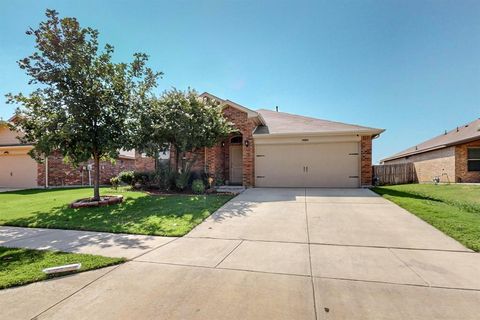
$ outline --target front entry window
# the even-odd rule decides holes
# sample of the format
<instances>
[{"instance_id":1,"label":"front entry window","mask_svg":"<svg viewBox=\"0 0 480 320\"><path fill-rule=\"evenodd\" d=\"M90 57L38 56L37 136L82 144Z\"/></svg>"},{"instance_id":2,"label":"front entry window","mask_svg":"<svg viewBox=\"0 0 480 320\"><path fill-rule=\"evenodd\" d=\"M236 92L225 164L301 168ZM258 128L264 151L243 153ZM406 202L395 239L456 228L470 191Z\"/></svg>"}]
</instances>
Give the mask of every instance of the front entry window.
<instances>
[{"instance_id":1,"label":"front entry window","mask_svg":"<svg viewBox=\"0 0 480 320\"><path fill-rule=\"evenodd\" d=\"M234 136L236 137L232 137L230 141L231 144L241 144L242 142L242 136Z\"/></svg>"},{"instance_id":2,"label":"front entry window","mask_svg":"<svg viewBox=\"0 0 480 320\"><path fill-rule=\"evenodd\" d=\"M468 161L467 159L468 165L468 171L480 171L480 147L478 148L469 148L467 149L468 155Z\"/></svg>"}]
</instances>

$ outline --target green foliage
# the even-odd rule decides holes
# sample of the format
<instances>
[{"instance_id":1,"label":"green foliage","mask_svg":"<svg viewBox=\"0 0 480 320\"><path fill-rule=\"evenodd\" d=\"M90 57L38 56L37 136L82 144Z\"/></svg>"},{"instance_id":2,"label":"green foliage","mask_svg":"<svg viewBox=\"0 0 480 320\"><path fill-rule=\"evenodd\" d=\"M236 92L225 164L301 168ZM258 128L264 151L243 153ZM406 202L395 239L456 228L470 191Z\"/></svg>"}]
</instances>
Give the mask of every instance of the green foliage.
<instances>
[{"instance_id":1,"label":"green foliage","mask_svg":"<svg viewBox=\"0 0 480 320\"><path fill-rule=\"evenodd\" d=\"M117 189L120 183L120 179L117 177L112 177L110 180L111 185L114 190L118 190Z\"/></svg>"},{"instance_id":2,"label":"green foliage","mask_svg":"<svg viewBox=\"0 0 480 320\"><path fill-rule=\"evenodd\" d=\"M142 186L140 187L150 188L153 186L158 185L158 176L156 172L154 171L142 171L144 172L135 171L133 174L133 184L139 184Z\"/></svg>"},{"instance_id":3,"label":"green foliage","mask_svg":"<svg viewBox=\"0 0 480 320\"><path fill-rule=\"evenodd\" d=\"M163 93L159 99L149 99L142 109L142 113L136 133L137 147L142 150L146 150L148 154L153 155L170 145L173 146L177 156L177 162L176 169L186 166L184 164L178 165L178 160L183 158L185 152L205 147L211 147L217 143L223 138L233 131L232 124L227 121L222 115L221 108L218 103L212 100L201 99L196 91L192 90L182 91L175 89Z\"/></svg>"},{"instance_id":4,"label":"green foliage","mask_svg":"<svg viewBox=\"0 0 480 320\"><path fill-rule=\"evenodd\" d=\"M192 191L197 194L201 194L205 192L205 187L204 183L202 179L195 179L192 184Z\"/></svg>"},{"instance_id":5,"label":"green foliage","mask_svg":"<svg viewBox=\"0 0 480 320\"><path fill-rule=\"evenodd\" d=\"M124 171L119 173L118 177L120 181L126 184L133 186L134 182L134 171Z\"/></svg>"},{"instance_id":6,"label":"green foliage","mask_svg":"<svg viewBox=\"0 0 480 320\"><path fill-rule=\"evenodd\" d=\"M71 164L76 165L93 158L98 168L100 159L115 159L121 148L129 147L133 144L132 133L136 125L136 115L151 95L150 93L161 73L156 73L146 66L148 59L147 54L135 53L131 63L112 63L114 48L107 43L101 51L98 41L99 32L91 28L82 28L75 18L60 18L55 10L46 10L47 19L36 29L28 29L27 34L35 39L35 53L17 62L30 78L29 83L38 87L29 94L7 94L8 103L14 103L22 106L16 111L17 119L12 129L23 131L24 135L20 140L25 143L34 143L34 148L30 151L31 156L40 161L44 154L50 154L57 149ZM100 170L96 170L94 196L98 199Z\"/></svg>"},{"instance_id":7,"label":"green foliage","mask_svg":"<svg viewBox=\"0 0 480 320\"><path fill-rule=\"evenodd\" d=\"M170 166L166 165L160 168L158 174L159 184L159 188L163 190L171 190L175 185L175 179L176 175L175 171L171 170Z\"/></svg>"},{"instance_id":8,"label":"green foliage","mask_svg":"<svg viewBox=\"0 0 480 320\"><path fill-rule=\"evenodd\" d=\"M181 191L185 190L188 186L189 181L191 176L191 172L189 171L184 171L177 174L175 178L175 185L177 189Z\"/></svg>"}]
</instances>

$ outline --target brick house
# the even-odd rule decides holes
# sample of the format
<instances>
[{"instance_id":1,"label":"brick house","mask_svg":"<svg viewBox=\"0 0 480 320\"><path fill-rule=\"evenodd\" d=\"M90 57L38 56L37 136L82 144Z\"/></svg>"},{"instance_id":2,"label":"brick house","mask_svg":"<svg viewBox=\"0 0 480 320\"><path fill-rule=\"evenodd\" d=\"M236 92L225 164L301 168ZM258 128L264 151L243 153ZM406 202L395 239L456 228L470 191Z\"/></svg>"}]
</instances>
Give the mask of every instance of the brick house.
<instances>
[{"instance_id":1,"label":"brick house","mask_svg":"<svg viewBox=\"0 0 480 320\"><path fill-rule=\"evenodd\" d=\"M50 156L42 163L38 163L29 156L28 151L33 147L30 145L20 144L16 137L19 133L11 131L5 123L0 124L0 187L19 188L31 188L49 186L80 186L93 184L94 171L93 160L82 164L76 168L69 164L64 163L62 157L59 153L55 153ZM109 184L110 178L125 170L137 170L141 171L154 170L155 163L154 159L143 156L137 152L133 151L122 151L114 163L107 161L101 161L101 174L100 178L102 184Z\"/></svg>"},{"instance_id":2,"label":"brick house","mask_svg":"<svg viewBox=\"0 0 480 320\"><path fill-rule=\"evenodd\" d=\"M390 157L380 160L384 164L394 164L410 162L414 164L419 183L432 182L434 178L439 178L441 182L449 183L480 183L480 119L476 119L468 124L461 126L417 145L409 148Z\"/></svg>"},{"instance_id":3,"label":"brick house","mask_svg":"<svg viewBox=\"0 0 480 320\"><path fill-rule=\"evenodd\" d=\"M347 187L354 188L372 185L372 139L376 138L385 130L318 119L263 109L255 111L229 100L222 99L205 92L200 98L215 100L222 109L223 114L235 127L237 131L212 148L203 148L186 155L197 159L192 169L198 173L206 173L214 177L220 184L241 185L248 187ZM52 155L42 164L37 163L29 157L27 153L31 146L19 145L14 134L4 127L0 133L0 186L15 187L59 186L68 185L89 185L88 163L75 168L63 162L59 154ZM108 183L110 178L124 170L154 170L154 159L144 158L140 154L123 152L114 164L107 162L101 162L102 171L101 182ZM175 163L175 152L170 152L170 163Z\"/></svg>"},{"instance_id":4,"label":"brick house","mask_svg":"<svg viewBox=\"0 0 480 320\"><path fill-rule=\"evenodd\" d=\"M208 93L203 93L200 98L216 100L222 108L224 116L231 122L237 130L214 147L197 150L193 153L197 160L193 169L198 172L204 172L227 184L236 185L264 187L358 187L372 185L372 140L380 135L385 130L318 119L263 109L255 111L229 100L222 99ZM175 154L171 152L171 163L175 162Z\"/></svg>"}]
</instances>

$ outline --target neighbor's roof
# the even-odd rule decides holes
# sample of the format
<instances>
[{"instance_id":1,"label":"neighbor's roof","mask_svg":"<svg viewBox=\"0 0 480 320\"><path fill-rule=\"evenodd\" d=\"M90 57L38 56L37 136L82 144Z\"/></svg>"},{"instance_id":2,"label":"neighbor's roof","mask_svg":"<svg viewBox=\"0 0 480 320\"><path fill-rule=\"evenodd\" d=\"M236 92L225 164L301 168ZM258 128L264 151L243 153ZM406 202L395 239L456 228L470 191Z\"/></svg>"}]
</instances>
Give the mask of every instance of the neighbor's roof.
<instances>
[{"instance_id":1,"label":"neighbor's roof","mask_svg":"<svg viewBox=\"0 0 480 320\"><path fill-rule=\"evenodd\" d=\"M450 131L423 142L415 146L409 148L390 157L381 160L381 162L386 161L392 160L400 158L411 155L418 154L459 144L467 142L473 140L480 139L480 119L477 119L467 124L459 127L458 127Z\"/></svg>"},{"instance_id":2,"label":"neighbor's roof","mask_svg":"<svg viewBox=\"0 0 480 320\"><path fill-rule=\"evenodd\" d=\"M316 134L360 134L377 135L383 132L385 129L380 129L368 127L325 120L308 117L281 112L274 111L263 109L261 109L256 111L262 116L266 123L266 125L257 127L254 133L256 135L261 135L265 134L270 135L282 134L286 135L293 134L303 134L307 133Z\"/></svg>"}]
</instances>

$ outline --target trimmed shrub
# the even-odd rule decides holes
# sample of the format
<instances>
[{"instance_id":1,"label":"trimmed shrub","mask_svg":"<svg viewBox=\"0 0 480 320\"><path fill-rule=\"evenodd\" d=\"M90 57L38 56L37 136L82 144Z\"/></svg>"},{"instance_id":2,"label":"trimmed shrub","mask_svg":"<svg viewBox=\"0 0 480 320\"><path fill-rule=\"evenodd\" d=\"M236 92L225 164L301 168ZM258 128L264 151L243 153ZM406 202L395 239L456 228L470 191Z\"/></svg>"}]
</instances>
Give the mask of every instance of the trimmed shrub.
<instances>
[{"instance_id":1,"label":"trimmed shrub","mask_svg":"<svg viewBox=\"0 0 480 320\"><path fill-rule=\"evenodd\" d=\"M132 171L124 171L119 173L118 178L120 181L126 184L131 185L133 186L135 182L134 179L134 172Z\"/></svg>"},{"instance_id":2,"label":"trimmed shrub","mask_svg":"<svg viewBox=\"0 0 480 320\"><path fill-rule=\"evenodd\" d=\"M112 188L116 190L118 187L120 183L120 179L117 177L112 177L110 180L110 181Z\"/></svg>"},{"instance_id":3,"label":"trimmed shrub","mask_svg":"<svg viewBox=\"0 0 480 320\"><path fill-rule=\"evenodd\" d=\"M134 186L135 185L139 184L142 188L143 187L149 188L155 185L157 185L158 180L157 173L154 171L135 171L134 173L133 182Z\"/></svg>"},{"instance_id":4,"label":"trimmed shrub","mask_svg":"<svg viewBox=\"0 0 480 320\"><path fill-rule=\"evenodd\" d=\"M197 194L201 194L205 192L205 187L204 183L202 179L195 179L192 184L192 191Z\"/></svg>"}]
</instances>

